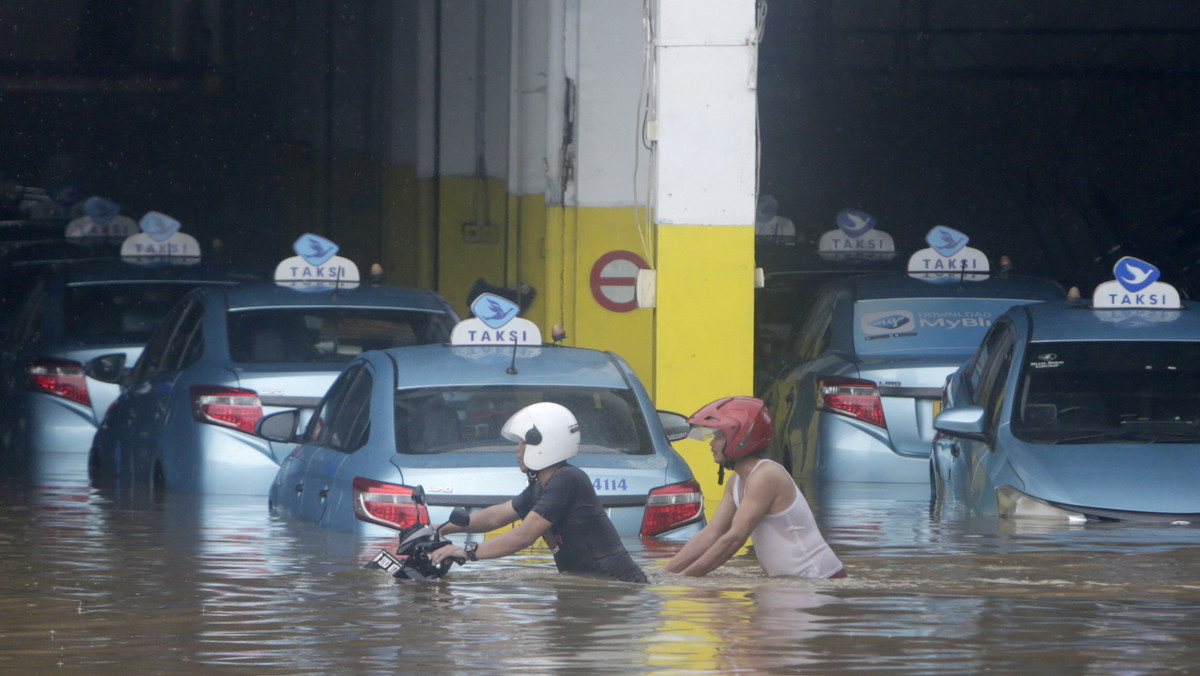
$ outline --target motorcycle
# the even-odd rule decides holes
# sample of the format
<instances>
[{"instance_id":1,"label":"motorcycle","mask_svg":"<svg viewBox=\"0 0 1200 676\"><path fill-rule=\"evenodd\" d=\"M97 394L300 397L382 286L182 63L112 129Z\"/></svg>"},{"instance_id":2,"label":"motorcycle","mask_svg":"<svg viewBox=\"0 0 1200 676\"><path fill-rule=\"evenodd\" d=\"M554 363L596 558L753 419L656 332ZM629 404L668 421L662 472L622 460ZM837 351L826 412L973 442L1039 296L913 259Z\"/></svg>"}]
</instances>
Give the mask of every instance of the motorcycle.
<instances>
[{"instance_id":1,"label":"motorcycle","mask_svg":"<svg viewBox=\"0 0 1200 676\"><path fill-rule=\"evenodd\" d=\"M467 526L471 520L469 514L464 507L455 507L448 521L435 528L429 523L417 523L401 531L395 555L386 550L382 550L363 567L382 570L397 578L419 580L430 580L439 578L445 575L453 563L463 564L467 561L461 557L447 558L439 564L434 564L430 557L430 553L451 543L446 537L441 535L441 529L452 523L459 526ZM424 504L424 490L418 486L411 498L418 504Z\"/></svg>"}]
</instances>

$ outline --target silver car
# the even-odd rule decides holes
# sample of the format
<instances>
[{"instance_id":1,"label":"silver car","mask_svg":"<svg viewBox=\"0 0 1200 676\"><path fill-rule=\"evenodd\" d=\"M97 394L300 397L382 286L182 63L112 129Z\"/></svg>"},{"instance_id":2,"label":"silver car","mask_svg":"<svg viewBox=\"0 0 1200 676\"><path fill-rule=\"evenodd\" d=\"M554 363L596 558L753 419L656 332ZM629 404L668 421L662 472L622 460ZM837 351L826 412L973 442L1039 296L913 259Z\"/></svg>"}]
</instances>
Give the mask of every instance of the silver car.
<instances>
[{"instance_id":1,"label":"silver car","mask_svg":"<svg viewBox=\"0 0 1200 676\"><path fill-rule=\"evenodd\" d=\"M993 321L1012 305L1064 298L1061 286L1050 280L1018 276L994 275L937 283L901 273L847 277L822 287L790 341L784 366L761 394L775 422L776 433L770 454L791 470L796 478L811 485L833 482L919 483L928 481L928 454L933 435L932 423L946 377L970 356Z\"/></svg>"}]
</instances>

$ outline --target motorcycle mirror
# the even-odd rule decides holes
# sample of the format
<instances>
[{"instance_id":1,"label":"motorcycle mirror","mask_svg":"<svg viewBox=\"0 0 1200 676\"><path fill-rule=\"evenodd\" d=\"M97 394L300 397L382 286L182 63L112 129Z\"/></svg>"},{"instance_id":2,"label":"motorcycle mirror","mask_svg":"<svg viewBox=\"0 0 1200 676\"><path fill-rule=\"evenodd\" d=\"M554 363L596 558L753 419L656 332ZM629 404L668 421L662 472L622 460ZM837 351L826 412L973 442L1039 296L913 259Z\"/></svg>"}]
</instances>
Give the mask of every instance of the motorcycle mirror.
<instances>
[{"instance_id":1,"label":"motorcycle mirror","mask_svg":"<svg viewBox=\"0 0 1200 676\"><path fill-rule=\"evenodd\" d=\"M425 505L425 493L422 485L418 485L413 490L411 497L412 502L417 505Z\"/></svg>"},{"instance_id":2,"label":"motorcycle mirror","mask_svg":"<svg viewBox=\"0 0 1200 676\"><path fill-rule=\"evenodd\" d=\"M464 527L469 525L470 521L470 515L465 507L460 506L454 508L451 513L449 518L450 522L457 526Z\"/></svg>"}]
</instances>

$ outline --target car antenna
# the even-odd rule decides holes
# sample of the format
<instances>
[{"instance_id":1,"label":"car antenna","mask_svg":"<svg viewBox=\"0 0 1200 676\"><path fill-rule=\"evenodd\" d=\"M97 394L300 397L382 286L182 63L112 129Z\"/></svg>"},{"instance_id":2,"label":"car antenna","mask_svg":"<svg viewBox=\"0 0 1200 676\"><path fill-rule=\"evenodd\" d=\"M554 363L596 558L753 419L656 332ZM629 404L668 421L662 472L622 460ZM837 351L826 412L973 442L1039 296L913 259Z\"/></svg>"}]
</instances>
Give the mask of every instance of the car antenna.
<instances>
[{"instance_id":1,"label":"car antenna","mask_svg":"<svg viewBox=\"0 0 1200 676\"><path fill-rule=\"evenodd\" d=\"M332 297L337 298L339 297L340 281L342 270L342 266L337 266L337 270L335 274Z\"/></svg>"},{"instance_id":2,"label":"car antenna","mask_svg":"<svg viewBox=\"0 0 1200 676\"><path fill-rule=\"evenodd\" d=\"M519 340L514 334L514 346L513 350L512 359L509 367L507 368L506 373L510 375L515 375L518 373L517 369L515 365L517 350L519 344Z\"/></svg>"},{"instance_id":3,"label":"car antenna","mask_svg":"<svg viewBox=\"0 0 1200 676\"><path fill-rule=\"evenodd\" d=\"M967 267L967 260L965 259L960 262L962 262L960 274L959 285L961 289L965 281L965 275Z\"/></svg>"}]
</instances>

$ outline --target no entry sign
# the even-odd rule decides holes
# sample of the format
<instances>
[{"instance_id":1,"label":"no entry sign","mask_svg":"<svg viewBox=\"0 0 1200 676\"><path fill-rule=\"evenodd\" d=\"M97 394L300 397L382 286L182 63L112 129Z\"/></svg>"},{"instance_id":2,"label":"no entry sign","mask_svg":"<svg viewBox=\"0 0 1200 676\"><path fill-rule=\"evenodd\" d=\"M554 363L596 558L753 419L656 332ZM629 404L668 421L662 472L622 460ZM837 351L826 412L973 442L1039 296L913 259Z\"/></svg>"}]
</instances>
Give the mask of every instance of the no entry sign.
<instances>
[{"instance_id":1,"label":"no entry sign","mask_svg":"<svg viewBox=\"0 0 1200 676\"><path fill-rule=\"evenodd\" d=\"M639 269L649 269L649 265L637 254L629 251L618 250L608 252L600 257L593 266L590 276L590 286L594 298L603 307L614 312L627 312L637 309L636 292L636 278Z\"/></svg>"}]
</instances>

